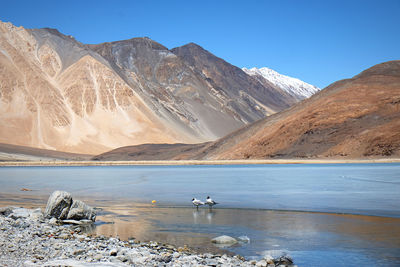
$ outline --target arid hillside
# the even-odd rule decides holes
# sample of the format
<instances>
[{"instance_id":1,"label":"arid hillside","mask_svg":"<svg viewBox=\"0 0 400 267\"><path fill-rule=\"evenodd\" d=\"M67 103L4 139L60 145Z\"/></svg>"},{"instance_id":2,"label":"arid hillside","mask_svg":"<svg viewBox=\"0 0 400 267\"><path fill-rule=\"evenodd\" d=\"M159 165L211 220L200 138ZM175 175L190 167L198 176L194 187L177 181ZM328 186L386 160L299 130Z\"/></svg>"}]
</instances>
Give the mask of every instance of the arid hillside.
<instances>
[{"instance_id":1,"label":"arid hillside","mask_svg":"<svg viewBox=\"0 0 400 267\"><path fill-rule=\"evenodd\" d=\"M351 79L339 81L334 83L315 95L289 109L259 121L252 125L235 132L215 142L195 157L199 158L228 159L296 158L310 158L343 157L352 158L375 157L400 157L400 61L392 61L373 66Z\"/></svg>"},{"instance_id":2,"label":"arid hillside","mask_svg":"<svg viewBox=\"0 0 400 267\"><path fill-rule=\"evenodd\" d=\"M279 158L347 158L351 159L366 158L400 157L400 61L392 61L373 66L351 79L343 80L332 84L310 98L282 112L273 115L242 128L214 142L193 146L178 146L170 147L172 151L168 151L164 147L162 154L148 153L156 148L151 145L127 148L121 148L113 151L112 155L107 153L100 156L102 160L115 160L121 158L134 160L141 159L140 155L146 155L146 159L258 159Z\"/></svg>"}]
</instances>

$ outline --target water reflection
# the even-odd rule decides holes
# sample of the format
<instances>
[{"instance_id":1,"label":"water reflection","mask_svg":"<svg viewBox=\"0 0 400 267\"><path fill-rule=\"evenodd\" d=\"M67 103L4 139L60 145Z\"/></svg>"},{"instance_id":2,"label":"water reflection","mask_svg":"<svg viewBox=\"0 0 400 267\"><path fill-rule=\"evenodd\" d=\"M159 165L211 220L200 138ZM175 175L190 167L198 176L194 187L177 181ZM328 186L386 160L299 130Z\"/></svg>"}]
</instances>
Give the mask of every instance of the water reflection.
<instances>
[{"instance_id":1,"label":"water reflection","mask_svg":"<svg viewBox=\"0 0 400 267\"><path fill-rule=\"evenodd\" d=\"M203 218L205 217L209 225L213 223L213 219L216 213L216 211L214 210L206 210L198 209L200 210L195 209L197 210L193 210L193 222L194 224L198 224L203 222Z\"/></svg>"},{"instance_id":2,"label":"water reflection","mask_svg":"<svg viewBox=\"0 0 400 267\"><path fill-rule=\"evenodd\" d=\"M210 212L209 210L207 214L206 217L207 215L207 220L209 224L212 224L213 222L213 217L215 216L216 212L215 210L210 210Z\"/></svg>"}]
</instances>

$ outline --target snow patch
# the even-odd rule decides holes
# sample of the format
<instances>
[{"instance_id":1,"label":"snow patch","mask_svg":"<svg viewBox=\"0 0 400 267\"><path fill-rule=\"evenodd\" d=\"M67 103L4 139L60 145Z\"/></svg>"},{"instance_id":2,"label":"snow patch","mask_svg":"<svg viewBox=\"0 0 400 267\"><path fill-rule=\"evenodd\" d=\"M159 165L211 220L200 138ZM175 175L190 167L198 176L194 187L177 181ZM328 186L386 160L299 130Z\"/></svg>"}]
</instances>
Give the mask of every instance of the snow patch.
<instances>
[{"instance_id":1,"label":"snow patch","mask_svg":"<svg viewBox=\"0 0 400 267\"><path fill-rule=\"evenodd\" d=\"M244 72L251 76L261 76L265 79L284 90L288 93L294 96L302 99L307 98L311 96L320 90L320 88L304 82L296 78L290 77L279 73L269 68L265 67L259 69L254 67L250 69L242 68Z\"/></svg>"}]
</instances>

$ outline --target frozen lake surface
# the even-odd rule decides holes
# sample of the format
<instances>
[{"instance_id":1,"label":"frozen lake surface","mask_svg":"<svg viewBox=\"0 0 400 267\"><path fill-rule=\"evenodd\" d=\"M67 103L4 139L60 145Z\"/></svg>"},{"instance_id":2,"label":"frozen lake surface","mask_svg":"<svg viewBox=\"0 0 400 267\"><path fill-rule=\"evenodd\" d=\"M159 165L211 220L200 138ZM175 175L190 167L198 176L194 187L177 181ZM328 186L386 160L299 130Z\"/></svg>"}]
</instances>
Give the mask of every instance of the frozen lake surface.
<instances>
[{"instance_id":1,"label":"frozen lake surface","mask_svg":"<svg viewBox=\"0 0 400 267\"><path fill-rule=\"evenodd\" d=\"M286 251L294 257L295 263L301 266L332 266L367 265L391 266L400 264L400 164L306 164L288 165L173 166L51 167L0 167L0 204L19 204L25 206L44 206L48 196L54 190L70 191L74 197L87 201L92 205L103 209L97 220L114 224L99 224L93 231L100 234L118 235L122 238L135 237L142 240L157 240L181 246L185 244L204 251L215 249L210 242L211 238L223 234L237 237L243 235L250 237L251 243L228 248L231 252L240 254L249 258ZM197 211L191 207L191 198L196 197L204 200L209 195L219 203L212 212L204 207ZM20 192L20 188L28 188L34 191ZM153 199L157 201L156 205L149 204Z\"/></svg>"}]
</instances>

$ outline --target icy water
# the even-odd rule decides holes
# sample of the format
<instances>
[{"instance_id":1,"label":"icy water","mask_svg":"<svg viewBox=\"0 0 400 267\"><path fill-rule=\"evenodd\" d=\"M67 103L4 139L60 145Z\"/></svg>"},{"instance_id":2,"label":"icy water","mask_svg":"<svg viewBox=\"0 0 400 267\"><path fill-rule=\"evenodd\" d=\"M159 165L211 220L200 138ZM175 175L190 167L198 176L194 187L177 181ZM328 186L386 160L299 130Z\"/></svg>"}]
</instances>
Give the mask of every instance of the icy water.
<instances>
[{"instance_id":1,"label":"icy water","mask_svg":"<svg viewBox=\"0 0 400 267\"><path fill-rule=\"evenodd\" d=\"M250 243L227 248L229 252L240 254L248 258L258 258L266 254L279 254L282 250L291 255L299 266L400 266L400 164L345 164L303 165L246 165L212 166L152 166L102 167L10 167L0 168L0 205L10 204L26 206L44 206L48 195L55 190L65 190L73 193L74 197L88 201L91 205L103 208L98 217L97 227L90 230L96 233L125 238L134 237L141 240L155 240L181 246L186 244L201 251L216 251L215 247L209 242L211 238L224 234L236 237L246 235L251 239ZM197 210L191 207L191 198L196 197L204 200L208 194L220 203L211 212L206 206ZM20 192L20 188L28 188L34 191ZM151 200L157 200L155 205L150 204Z\"/></svg>"}]
</instances>

